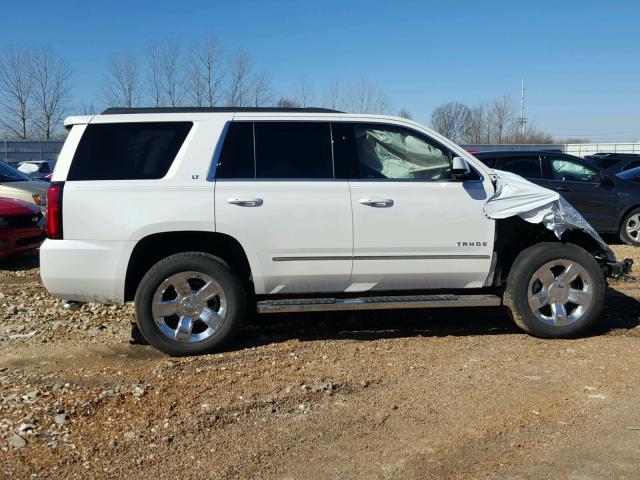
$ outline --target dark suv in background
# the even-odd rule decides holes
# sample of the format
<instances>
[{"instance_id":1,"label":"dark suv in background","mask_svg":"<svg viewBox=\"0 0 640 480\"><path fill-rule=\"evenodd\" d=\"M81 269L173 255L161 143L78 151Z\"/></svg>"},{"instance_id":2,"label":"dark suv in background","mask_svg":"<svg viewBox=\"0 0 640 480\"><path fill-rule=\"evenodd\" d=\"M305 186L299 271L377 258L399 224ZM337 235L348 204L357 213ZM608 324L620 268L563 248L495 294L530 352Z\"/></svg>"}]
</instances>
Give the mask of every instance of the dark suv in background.
<instances>
[{"instance_id":1,"label":"dark suv in background","mask_svg":"<svg viewBox=\"0 0 640 480\"><path fill-rule=\"evenodd\" d=\"M566 154L549 151L497 151L476 153L475 156L489 167L515 173L538 185L557 191L577 209L598 232L605 234L617 233L625 243L640 246L640 190L637 183L611 173L580 158Z\"/></svg>"},{"instance_id":2,"label":"dark suv in background","mask_svg":"<svg viewBox=\"0 0 640 480\"><path fill-rule=\"evenodd\" d=\"M640 154L616 153L596 153L596 154L585 156L584 159L597 167L614 174L635 168L640 166Z\"/></svg>"}]
</instances>

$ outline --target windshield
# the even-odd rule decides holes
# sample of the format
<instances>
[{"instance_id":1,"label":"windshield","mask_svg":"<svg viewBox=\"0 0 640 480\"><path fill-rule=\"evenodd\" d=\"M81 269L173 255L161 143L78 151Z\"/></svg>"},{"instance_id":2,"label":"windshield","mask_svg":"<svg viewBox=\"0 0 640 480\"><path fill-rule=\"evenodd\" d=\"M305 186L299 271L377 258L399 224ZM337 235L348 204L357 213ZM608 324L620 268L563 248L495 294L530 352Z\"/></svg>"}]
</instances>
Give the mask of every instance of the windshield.
<instances>
[{"instance_id":1,"label":"windshield","mask_svg":"<svg viewBox=\"0 0 640 480\"><path fill-rule=\"evenodd\" d=\"M7 182L29 181L33 180L30 177L5 163L0 161L0 182L6 183Z\"/></svg>"},{"instance_id":2,"label":"windshield","mask_svg":"<svg viewBox=\"0 0 640 480\"><path fill-rule=\"evenodd\" d=\"M629 181L636 182L640 183L640 167L636 167L616 174L617 177L623 180Z\"/></svg>"}]
</instances>

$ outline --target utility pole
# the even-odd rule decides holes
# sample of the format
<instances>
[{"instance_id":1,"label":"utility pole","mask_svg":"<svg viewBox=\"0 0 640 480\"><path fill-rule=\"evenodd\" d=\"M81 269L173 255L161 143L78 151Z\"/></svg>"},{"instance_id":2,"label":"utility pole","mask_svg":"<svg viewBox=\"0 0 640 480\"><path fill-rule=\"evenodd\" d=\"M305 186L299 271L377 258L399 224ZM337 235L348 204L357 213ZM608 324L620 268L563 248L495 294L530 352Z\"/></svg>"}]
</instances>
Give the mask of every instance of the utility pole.
<instances>
[{"instance_id":1,"label":"utility pole","mask_svg":"<svg viewBox=\"0 0 640 480\"><path fill-rule=\"evenodd\" d=\"M520 116L517 120L520 127L520 132L522 141L524 140L526 132L526 127L527 119L525 116L525 96L524 77L522 77L521 84L521 101Z\"/></svg>"}]
</instances>

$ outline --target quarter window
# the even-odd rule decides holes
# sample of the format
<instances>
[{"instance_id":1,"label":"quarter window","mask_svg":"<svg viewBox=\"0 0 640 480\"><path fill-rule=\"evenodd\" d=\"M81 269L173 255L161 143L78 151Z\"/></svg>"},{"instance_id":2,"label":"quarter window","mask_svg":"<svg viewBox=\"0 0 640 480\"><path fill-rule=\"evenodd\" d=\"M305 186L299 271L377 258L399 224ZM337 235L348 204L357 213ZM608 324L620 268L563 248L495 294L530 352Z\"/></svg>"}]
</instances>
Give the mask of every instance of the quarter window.
<instances>
[{"instance_id":1,"label":"quarter window","mask_svg":"<svg viewBox=\"0 0 640 480\"><path fill-rule=\"evenodd\" d=\"M119 180L158 179L164 177L168 171L192 126L192 122L147 122L139 123L92 124L87 126L74 155L67 180Z\"/></svg>"},{"instance_id":2,"label":"quarter window","mask_svg":"<svg viewBox=\"0 0 640 480\"><path fill-rule=\"evenodd\" d=\"M367 179L418 179L437 180L450 178L450 172L452 156L450 151L406 129L388 126L357 124L354 131L360 174L360 178Z\"/></svg>"},{"instance_id":3,"label":"quarter window","mask_svg":"<svg viewBox=\"0 0 640 480\"><path fill-rule=\"evenodd\" d=\"M536 179L542 179L540 160L538 156L527 156L525 157L502 158L501 169L521 176L525 178Z\"/></svg>"},{"instance_id":4,"label":"quarter window","mask_svg":"<svg viewBox=\"0 0 640 480\"><path fill-rule=\"evenodd\" d=\"M255 142L256 177L264 179L334 179L330 126L329 122L254 122Z\"/></svg>"}]
</instances>

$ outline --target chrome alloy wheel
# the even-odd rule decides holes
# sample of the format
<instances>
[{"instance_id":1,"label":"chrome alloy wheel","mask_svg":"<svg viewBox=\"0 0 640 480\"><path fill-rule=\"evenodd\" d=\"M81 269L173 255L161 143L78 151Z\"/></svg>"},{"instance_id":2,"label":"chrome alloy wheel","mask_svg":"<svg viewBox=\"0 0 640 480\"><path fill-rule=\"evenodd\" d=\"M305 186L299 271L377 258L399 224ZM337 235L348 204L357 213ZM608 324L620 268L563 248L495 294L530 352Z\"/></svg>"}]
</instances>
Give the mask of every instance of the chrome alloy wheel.
<instances>
[{"instance_id":1,"label":"chrome alloy wheel","mask_svg":"<svg viewBox=\"0 0 640 480\"><path fill-rule=\"evenodd\" d=\"M576 322L587 313L593 302L593 280L586 270L574 261L563 259L558 259L545 264L534 273L529 283L527 294L529 306L536 317L545 324L552 326L567 326Z\"/></svg>"},{"instance_id":2,"label":"chrome alloy wheel","mask_svg":"<svg viewBox=\"0 0 640 480\"><path fill-rule=\"evenodd\" d=\"M227 299L224 291L218 283L210 276L199 272L191 271L185 271L173 275L164 280L155 291L152 303L152 315L159 329L164 335L172 340L185 343L193 343L205 340L216 334L224 324L227 312Z\"/></svg>"},{"instance_id":3,"label":"chrome alloy wheel","mask_svg":"<svg viewBox=\"0 0 640 480\"><path fill-rule=\"evenodd\" d=\"M640 214L631 215L627 220L625 227L628 235L633 242L640 243Z\"/></svg>"}]
</instances>

